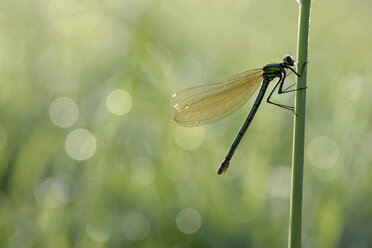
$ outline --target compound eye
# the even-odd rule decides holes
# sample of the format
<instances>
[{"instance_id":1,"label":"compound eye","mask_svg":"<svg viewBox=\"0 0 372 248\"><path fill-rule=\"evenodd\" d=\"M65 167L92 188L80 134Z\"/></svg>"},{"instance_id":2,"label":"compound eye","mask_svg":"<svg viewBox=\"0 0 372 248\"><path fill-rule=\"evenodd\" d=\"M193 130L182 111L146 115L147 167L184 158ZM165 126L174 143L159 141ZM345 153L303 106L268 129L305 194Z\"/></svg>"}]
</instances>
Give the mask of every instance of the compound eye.
<instances>
[{"instance_id":1,"label":"compound eye","mask_svg":"<svg viewBox=\"0 0 372 248\"><path fill-rule=\"evenodd\" d=\"M291 56L286 56L284 59L285 62L291 66L294 65L294 61Z\"/></svg>"}]
</instances>

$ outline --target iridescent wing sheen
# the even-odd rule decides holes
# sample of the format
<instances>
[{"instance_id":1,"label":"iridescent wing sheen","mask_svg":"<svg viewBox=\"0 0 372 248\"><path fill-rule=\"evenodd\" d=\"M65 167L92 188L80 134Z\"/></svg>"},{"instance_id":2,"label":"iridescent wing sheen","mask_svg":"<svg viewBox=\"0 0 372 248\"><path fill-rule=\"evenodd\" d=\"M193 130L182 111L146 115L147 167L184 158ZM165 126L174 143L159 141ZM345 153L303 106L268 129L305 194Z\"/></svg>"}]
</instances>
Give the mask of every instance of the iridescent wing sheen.
<instances>
[{"instance_id":1,"label":"iridescent wing sheen","mask_svg":"<svg viewBox=\"0 0 372 248\"><path fill-rule=\"evenodd\" d=\"M248 71L239 74L218 82L195 87L183 90L173 95L170 101L170 106L172 109L172 116L177 123L183 126L196 126L208 124L224 118L238 109L253 95L263 78L262 79L263 69L256 69Z\"/></svg>"}]
</instances>

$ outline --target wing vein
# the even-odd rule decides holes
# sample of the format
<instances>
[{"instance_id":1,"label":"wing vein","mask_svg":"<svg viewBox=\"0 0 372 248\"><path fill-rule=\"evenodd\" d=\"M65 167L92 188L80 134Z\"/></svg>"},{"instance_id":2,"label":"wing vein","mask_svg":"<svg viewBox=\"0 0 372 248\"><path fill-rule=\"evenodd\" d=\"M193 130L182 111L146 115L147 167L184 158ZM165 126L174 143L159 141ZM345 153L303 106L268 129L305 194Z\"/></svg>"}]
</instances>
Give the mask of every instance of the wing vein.
<instances>
[{"instance_id":1,"label":"wing vein","mask_svg":"<svg viewBox=\"0 0 372 248\"><path fill-rule=\"evenodd\" d=\"M176 122L184 126L195 126L208 124L219 120L229 115L238 109L253 95L262 79L262 68L248 71L239 74L218 82L212 83L183 90L172 96L170 103L170 107L172 108L172 115Z\"/></svg>"}]
</instances>

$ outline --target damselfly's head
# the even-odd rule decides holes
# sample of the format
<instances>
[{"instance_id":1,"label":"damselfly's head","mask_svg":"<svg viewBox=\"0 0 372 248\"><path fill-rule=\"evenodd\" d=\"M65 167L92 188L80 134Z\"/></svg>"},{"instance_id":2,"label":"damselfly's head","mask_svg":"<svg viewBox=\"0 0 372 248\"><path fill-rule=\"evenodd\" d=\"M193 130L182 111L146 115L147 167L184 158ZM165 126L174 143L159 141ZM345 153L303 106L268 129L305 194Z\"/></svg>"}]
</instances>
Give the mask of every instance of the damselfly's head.
<instances>
[{"instance_id":1,"label":"damselfly's head","mask_svg":"<svg viewBox=\"0 0 372 248\"><path fill-rule=\"evenodd\" d=\"M284 64L290 66L294 66L295 62L291 56L288 55L284 57L283 60Z\"/></svg>"}]
</instances>

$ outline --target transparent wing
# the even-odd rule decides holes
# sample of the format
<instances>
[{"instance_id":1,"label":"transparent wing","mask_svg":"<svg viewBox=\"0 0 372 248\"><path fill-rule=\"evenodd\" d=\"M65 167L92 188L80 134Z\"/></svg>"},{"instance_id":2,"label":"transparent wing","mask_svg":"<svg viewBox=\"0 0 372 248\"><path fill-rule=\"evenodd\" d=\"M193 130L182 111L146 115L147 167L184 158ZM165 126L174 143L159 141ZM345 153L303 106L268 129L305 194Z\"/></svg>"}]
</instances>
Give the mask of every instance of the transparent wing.
<instances>
[{"instance_id":1,"label":"transparent wing","mask_svg":"<svg viewBox=\"0 0 372 248\"><path fill-rule=\"evenodd\" d=\"M262 79L263 69L256 69L244 72L219 82L191 88L183 90L173 95L170 101L170 106L172 109L172 116L177 123L183 126L197 126L211 123L224 118L238 109L253 95Z\"/></svg>"}]
</instances>

